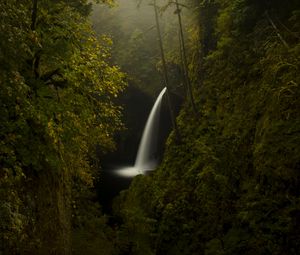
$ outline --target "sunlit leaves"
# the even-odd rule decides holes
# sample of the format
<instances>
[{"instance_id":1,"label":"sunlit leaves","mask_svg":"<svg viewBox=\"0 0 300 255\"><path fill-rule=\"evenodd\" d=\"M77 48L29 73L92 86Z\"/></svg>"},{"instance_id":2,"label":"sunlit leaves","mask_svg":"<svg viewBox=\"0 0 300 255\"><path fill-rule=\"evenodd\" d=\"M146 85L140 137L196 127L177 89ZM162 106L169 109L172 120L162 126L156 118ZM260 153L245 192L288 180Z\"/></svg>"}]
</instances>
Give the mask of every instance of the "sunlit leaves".
<instances>
[{"instance_id":1,"label":"sunlit leaves","mask_svg":"<svg viewBox=\"0 0 300 255\"><path fill-rule=\"evenodd\" d=\"M0 22L0 77L1 142L0 147L0 198L3 205L0 209L0 216L1 245L4 238L8 244L5 249L0 245L1 252L11 252L6 254L12 254L25 242L29 251L34 246L38 248L41 244L37 223L52 218L59 217L64 210L68 210L69 189L73 178L81 184L91 188L96 177L94 161L96 144L104 152L113 148L113 133L122 127L120 108L114 105L113 99L121 92L125 85L124 76L117 67L108 64L111 41L107 38L97 39L86 17L90 9L88 1L73 1L39 1L37 23L34 31L30 30L31 16L31 1L1 1L0 6L1 13ZM49 207L61 206L58 213L40 216L36 211L42 212L47 202ZM57 194L62 194L67 193L62 201L55 201ZM54 226L47 225L47 231L56 231ZM25 188L29 183L33 187ZM69 222L61 222L68 226ZM32 242L27 242L30 237Z\"/></svg>"}]
</instances>

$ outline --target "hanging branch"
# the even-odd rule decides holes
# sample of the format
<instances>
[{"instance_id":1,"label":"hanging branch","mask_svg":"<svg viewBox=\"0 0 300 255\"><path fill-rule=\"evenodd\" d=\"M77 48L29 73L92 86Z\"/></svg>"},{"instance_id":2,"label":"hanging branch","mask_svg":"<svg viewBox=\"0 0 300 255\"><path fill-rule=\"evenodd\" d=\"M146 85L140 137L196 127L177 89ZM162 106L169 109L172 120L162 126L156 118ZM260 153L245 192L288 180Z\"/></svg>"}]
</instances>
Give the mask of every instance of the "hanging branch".
<instances>
[{"instance_id":1,"label":"hanging branch","mask_svg":"<svg viewBox=\"0 0 300 255\"><path fill-rule=\"evenodd\" d=\"M180 37L181 47L183 62L183 68L186 84L187 89L192 107L195 114L197 115L197 112L194 100L191 84L188 73L188 69L187 58L185 48L185 44L183 32L182 21L181 14L181 10L179 7L179 5L178 0L175 0L176 8L175 14L177 14L178 18L179 26L180 34L179 32Z\"/></svg>"},{"instance_id":2,"label":"hanging branch","mask_svg":"<svg viewBox=\"0 0 300 255\"><path fill-rule=\"evenodd\" d=\"M176 123L175 116L172 103L171 100L170 92L169 79L167 71L166 61L164 52L162 39L161 34L160 26L159 21L158 11L157 9L156 0L154 0L154 5L153 3L155 14L156 25L158 36L159 46L160 48L161 56L163 67L164 79L165 85L167 88L167 99L171 117L172 124L175 132L176 138L179 139L179 137L178 128Z\"/></svg>"},{"instance_id":3,"label":"hanging branch","mask_svg":"<svg viewBox=\"0 0 300 255\"><path fill-rule=\"evenodd\" d=\"M287 49L289 49L289 45L288 44L281 35L278 28L277 27L271 18L268 12L267 10L265 14L269 22L275 31L278 37L283 44Z\"/></svg>"}]
</instances>

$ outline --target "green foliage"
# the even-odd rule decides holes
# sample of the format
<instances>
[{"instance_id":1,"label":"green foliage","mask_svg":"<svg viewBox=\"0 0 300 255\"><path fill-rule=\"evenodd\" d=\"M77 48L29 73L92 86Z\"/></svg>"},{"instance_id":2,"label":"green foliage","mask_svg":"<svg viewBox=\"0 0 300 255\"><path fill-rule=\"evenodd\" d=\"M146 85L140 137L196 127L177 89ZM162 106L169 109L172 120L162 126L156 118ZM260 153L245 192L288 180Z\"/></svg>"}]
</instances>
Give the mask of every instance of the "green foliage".
<instances>
[{"instance_id":1,"label":"green foliage","mask_svg":"<svg viewBox=\"0 0 300 255\"><path fill-rule=\"evenodd\" d=\"M193 1L195 14L206 15L210 22L200 15L199 20L206 21L190 30L190 43L197 52L193 56L200 56L201 64L198 57L192 58L191 68L195 88L199 119L194 119L190 108L187 104L177 118L181 139L179 143L174 139L174 133L169 138L163 162L159 168L149 176L135 179L130 189L119 198L124 225L130 236L138 235L141 227L130 228L132 222L137 223L140 215L153 220L154 226L148 231L146 247L155 254L284 254L297 254L300 246L299 217L300 208L299 177L300 136L299 93L299 37L296 29L299 25L296 2L290 1L286 8L280 7L279 1L219 1ZM202 47L208 31L210 31L211 43L208 48ZM124 212L134 212L132 217ZM202 45L195 46L196 41ZM269 18L274 22L275 29ZM265 15L267 10L270 16Z\"/></svg>"},{"instance_id":2,"label":"green foliage","mask_svg":"<svg viewBox=\"0 0 300 255\"><path fill-rule=\"evenodd\" d=\"M131 0L129 1L118 1L116 8L101 8L100 7L94 9L92 19L95 29L98 34L105 34L111 37L114 42L112 53L112 58L113 62L120 66L122 70L128 74L129 84L152 96L157 94L162 88L163 79L162 66L159 45L157 39L157 32L155 26L155 22L153 6L149 5L147 1L144 2L137 8L137 1ZM177 36L177 26L174 25L176 18L172 11L169 11L160 16L161 29L164 37L164 47L166 52L172 52L178 49L178 45L174 43L174 37ZM179 85L178 77L172 77L172 73L170 76L171 81L170 83L173 88ZM170 73L172 72L173 62L173 57L168 54L167 60ZM164 1L160 1L161 6Z\"/></svg>"},{"instance_id":3,"label":"green foliage","mask_svg":"<svg viewBox=\"0 0 300 255\"><path fill-rule=\"evenodd\" d=\"M156 220L150 217L148 209L152 208L147 201L151 201L151 192L144 193L140 191L147 189L148 191L152 189L151 184L147 176L139 176L134 181L129 192L124 191L114 203L114 209L118 218L125 220L125 224L118 229L116 233L117 235L117 240L116 244L120 254L126 253L133 254L155 254L153 250L154 247L149 247L149 243L153 243L155 230Z\"/></svg>"},{"instance_id":4,"label":"green foliage","mask_svg":"<svg viewBox=\"0 0 300 255\"><path fill-rule=\"evenodd\" d=\"M95 191L91 189L86 187L82 182L77 182L77 186L74 186L72 200L72 223L73 227L72 236L72 254L102 254L106 255L115 254L115 249L114 244L115 234L111 228L107 225L108 219L102 215L99 206L95 201L96 199L95 195Z\"/></svg>"},{"instance_id":5,"label":"green foliage","mask_svg":"<svg viewBox=\"0 0 300 255\"><path fill-rule=\"evenodd\" d=\"M70 205L71 197L71 188L74 183L89 186L93 185L97 164L95 156L96 144L103 152L114 148L113 133L123 127L120 120L120 108L114 105L113 100L125 86L123 73L115 66L109 65L110 39L103 37L98 41L87 20L89 6L88 1L39 1L36 25L32 27L32 1L1 1L0 38L0 85L1 89L0 98L1 123L0 134L0 198L1 202L0 213L0 254L62 254L70 251L71 211Z\"/></svg>"}]
</instances>

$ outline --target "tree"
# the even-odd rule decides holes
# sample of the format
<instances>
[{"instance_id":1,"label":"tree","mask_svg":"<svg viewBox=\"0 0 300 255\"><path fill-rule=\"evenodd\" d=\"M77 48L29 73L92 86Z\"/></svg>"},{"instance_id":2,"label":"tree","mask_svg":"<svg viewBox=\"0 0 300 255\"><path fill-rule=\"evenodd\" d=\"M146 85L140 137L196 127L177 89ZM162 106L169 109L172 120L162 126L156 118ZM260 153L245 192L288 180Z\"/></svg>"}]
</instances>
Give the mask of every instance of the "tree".
<instances>
[{"instance_id":1,"label":"tree","mask_svg":"<svg viewBox=\"0 0 300 255\"><path fill-rule=\"evenodd\" d=\"M120 72L118 67L109 65L109 54L110 40L104 37L98 41L87 20L87 9L91 5L84 1L24 1L2 1L0 5L2 15L0 32L1 38L0 72L1 76L1 138L1 175L0 179L1 185L0 197L1 201L1 251L5 254L49 253L68 254L71 247L71 189L75 179L90 187L93 183L96 173L95 147L98 143L103 151L113 148L113 133L121 127L120 116L120 108L113 104L113 100L124 87L124 74Z\"/></svg>"}]
</instances>

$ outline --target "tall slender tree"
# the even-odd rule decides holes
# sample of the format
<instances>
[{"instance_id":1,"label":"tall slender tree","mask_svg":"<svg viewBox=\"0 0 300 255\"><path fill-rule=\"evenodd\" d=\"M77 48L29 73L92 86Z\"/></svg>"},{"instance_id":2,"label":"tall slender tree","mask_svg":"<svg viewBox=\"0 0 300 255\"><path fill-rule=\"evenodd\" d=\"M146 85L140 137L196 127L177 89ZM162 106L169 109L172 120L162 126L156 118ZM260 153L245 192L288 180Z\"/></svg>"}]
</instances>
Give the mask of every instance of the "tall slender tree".
<instances>
[{"instance_id":1,"label":"tall slender tree","mask_svg":"<svg viewBox=\"0 0 300 255\"><path fill-rule=\"evenodd\" d=\"M159 47L160 45L161 58L163 66L163 72L165 85L167 88L167 96L169 109L172 123L175 133L176 136L179 140L179 134L177 124L176 122L174 110L171 97L170 90L169 80L167 67L164 50L160 27L158 11L158 7L156 3L156 0L154 0L153 5L154 8L156 25L158 37Z\"/></svg>"}]
</instances>

